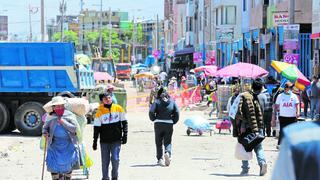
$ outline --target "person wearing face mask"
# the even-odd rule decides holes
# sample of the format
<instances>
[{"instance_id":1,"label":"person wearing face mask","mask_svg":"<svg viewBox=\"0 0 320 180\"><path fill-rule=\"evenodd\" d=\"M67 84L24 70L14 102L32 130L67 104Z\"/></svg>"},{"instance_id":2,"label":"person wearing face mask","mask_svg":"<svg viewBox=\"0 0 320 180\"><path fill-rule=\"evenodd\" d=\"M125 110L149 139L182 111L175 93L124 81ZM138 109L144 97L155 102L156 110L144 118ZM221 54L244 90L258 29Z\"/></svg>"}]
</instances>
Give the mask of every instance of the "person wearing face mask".
<instances>
[{"instance_id":1,"label":"person wearing face mask","mask_svg":"<svg viewBox=\"0 0 320 180\"><path fill-rule=\"evenodd\" d=\"M71 112L65 109L64 104L66 103L63 97L57 96L52 98L50 105L54 111L47 116L42 130L43 135L47 138L47 155L46 159L47 169L51 174L53 180L57 180L64 177L67 180L71 179L72 170L79 168L79 162L78 141L77 132L80 128L75 115Z\"/></svg>"},{"instance_id":2,"label":"person wearing face mask","mask_svg":"<svg viewBox=\"0 0 320 180\"><path fill-rule=\"evenodd\" d=\"M280 133L278 141L277 149L279 149L280 145L283 135L283 128L293 123L297 122L297 118L300 116L299 105L299 101L298 96L293 93L292 94L293 84L290 82L286 82L284 88L284 92L279 95L276 100L276 112L280 113L279 114L280 132ZM274 119L272 123L273 124L275 124Z\"/></svg>"},{"instance_id":3,"label":"person wearing face mask","mask_svg":"<svg viewBox=\"0 0 320 180\"><path fill-rule=\"evenodd\" d=\"M93 145L92 147L94 151L97 150L97 141L100 136L101 159L102 169L102 180L109 180L109 165L111 160L112 170L111 174L112 180L118 180L118 173L119 165L120 157L119 159L121 144L126 144L127 142L128 125L124 109L120 105L112 103L112 95L109 93L104 93L99 95L101 103L96 113L94 123L94 128Z\"/></svg>"},{"instance_id":4,"label":"person wearing face mask","mask_svg":"<svg viewBox=\"0 0 320 180\"><path fill-rule=\"evenodd\" d=\"M151 106L149 112L149 116L150 120L154 122L154 130L155 134L156 150L157 154L156 156L157 160L157 164L161 166L169 166L171 161L172 136L173 132L173 125L177 123L179 119L179 111L178 107L174 101L170 97L166 91L163 88L158 91L158 98ZM165 152L163 156L163 146L164 144Z\"/></svg>"}]
</instances>

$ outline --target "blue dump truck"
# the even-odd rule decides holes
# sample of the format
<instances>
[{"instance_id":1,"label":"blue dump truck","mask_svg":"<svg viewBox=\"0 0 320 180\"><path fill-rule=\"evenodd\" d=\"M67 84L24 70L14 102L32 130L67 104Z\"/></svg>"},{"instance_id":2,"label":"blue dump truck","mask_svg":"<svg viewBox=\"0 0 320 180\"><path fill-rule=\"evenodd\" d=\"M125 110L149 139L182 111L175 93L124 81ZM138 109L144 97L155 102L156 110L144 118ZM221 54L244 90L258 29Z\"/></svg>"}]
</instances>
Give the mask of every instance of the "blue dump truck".
<instances>
[{"instance_id":1,"label":"blue dump truck","mask_svg":"<svg viewBox=\"0 0 320 180\"><path fill-rule=\"evenodd\" d=\"M60 92L69 91L79 95L89 93L95 86L95 84L92 71L80 71L74 60L74 46L70 43L0 43L0 133L4 133L9 132L17 128L23 135L29 135L33 136L40 135L43 123L41 117L45 112L42 106L49 101Z\"/></svg>"}]
</instances>

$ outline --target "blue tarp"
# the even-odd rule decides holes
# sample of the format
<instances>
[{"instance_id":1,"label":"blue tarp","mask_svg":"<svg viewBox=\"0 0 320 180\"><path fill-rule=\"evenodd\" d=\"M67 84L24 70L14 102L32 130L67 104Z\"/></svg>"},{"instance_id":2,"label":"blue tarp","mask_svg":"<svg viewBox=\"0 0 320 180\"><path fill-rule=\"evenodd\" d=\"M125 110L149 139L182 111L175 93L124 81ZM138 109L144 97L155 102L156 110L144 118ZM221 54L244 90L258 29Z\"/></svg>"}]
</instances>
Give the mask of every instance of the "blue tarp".
<instances>
[{"instance_id":1,"label":"blue tarp","mask_svg":"<svg viewBox=\"0 0 320 180\"><path fill-rule=\"evenodd\" d=\"M243 39L239 39L238 44L239 51L242 51L243 49Z\"/></svg>"},{"instance_id":2,"label":"blue tarp","mask_svg":"<svg viewBox=\"0 0 320 180\"><path fill-rule=\"evenodd\" d=\"M155 59L153 55L149 55L146 59L144 64L149 67L151 66L155 63Z\"/></svg>"},{"instance_id":3,"label":"blue tarp","mask_svg":"<svg viewBox=\"0 0 320 180\"><path fill-rule=\"evenodd\" d=\"M211 127L209 121L208 121L202 117L200 116L193 116L189 118L187 118L184 122L184 123L186 126L195 130L207 130L211 129Z\"/></svg>"},{"instance_id":4,"label":"blue tarp","mask_svg":"<svg viewBox=\"0 0 320 180\"><path fill-rule=\"evenodd\" d=\"M251 51L251 36L250 32L246 32L248 33L244 33L245 45L246 48L250 51Z\"/></svg>"},{"instance_id":5,"label":"blue tarp","mask_svg":"<svg viewBox=\"0 0 320 180\"><path fill-rule=\"evenodd\" d=\"M252 31L252 38L254 41L258 41L260 33L260 29L256 29Z\"/></svg>"}]
</instances>

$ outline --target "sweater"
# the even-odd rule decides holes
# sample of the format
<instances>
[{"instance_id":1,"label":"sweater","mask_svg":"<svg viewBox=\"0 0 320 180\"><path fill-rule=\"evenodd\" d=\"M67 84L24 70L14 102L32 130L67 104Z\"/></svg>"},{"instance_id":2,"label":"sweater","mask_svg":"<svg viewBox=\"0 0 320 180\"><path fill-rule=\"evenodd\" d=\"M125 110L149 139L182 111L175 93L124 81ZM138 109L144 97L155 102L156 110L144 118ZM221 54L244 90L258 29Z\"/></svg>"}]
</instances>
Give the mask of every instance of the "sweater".
<instances>
[{"instance_id":1,"label":"sweater","mask_svg":"<svg viewBox=\"0 0 320 180\"><path fill-rule=\"evenodd\" d=\"M156 123L159 122L166 123L175 124L178 122L179 118L179 110L175 102L170 99L166 102L162 100L156 100L151 106L149 112L149 116L150 120Z\"/></svg>"},{"instance_id":2,"label":"sweater","mask_svg":"<svg viewBox=\"0 0 320 180\"><path fill-rule=\"evenodd\" d=\"M126 138L127 136L128 128L127 121L126 119L124 110L120 105L116 104L112 104L110 108L105 107L102 103L98 108L98 109L95 116L94 123L94 134L93 138L95 144L100 136L100 143L112 143L117 141L121 141L122 138Z\"/></svg>"}]
</instances>

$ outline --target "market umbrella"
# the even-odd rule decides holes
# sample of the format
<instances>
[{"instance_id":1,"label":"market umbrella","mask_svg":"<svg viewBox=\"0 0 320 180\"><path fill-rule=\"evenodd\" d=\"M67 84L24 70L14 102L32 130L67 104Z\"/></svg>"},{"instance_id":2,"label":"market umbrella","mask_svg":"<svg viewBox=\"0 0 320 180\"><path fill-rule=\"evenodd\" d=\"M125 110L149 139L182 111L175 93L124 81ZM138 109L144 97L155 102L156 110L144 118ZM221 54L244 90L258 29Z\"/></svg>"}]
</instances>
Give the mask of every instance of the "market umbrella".
<instances>
[{"instance_id":1,"label":"market umbrella","mask_svg":"<svg viewBox=\"0 0 320 180\"><path fill-rule=\"evenodd\" d=\"M76 57L75 58L78 63L83 65L87 65L91 64L91 59L89 58L90 57L84 54L78 54L74 56Z\"/></svg>"},{"instance_id":2,"label":"market umbrella","mask_svg":"<svg viewBox=\"0 0 320 180\"><path fill-rule=\"evenodd\" d=\"M144 64L140 63L132 65L132 68L138 68L136 69L143 68L147 68L148 66Z\"/></svg>"},{"instance_id":3,"label":"market umbrella","mask_svg":"<svg viewBox=\"0 0 320 180\"><path fill-rule=\"evenodd\" d=\"M198 72L202 71L204 72L206 76L213 75L217 72L218 67L216 66L209 65L205 66L201 66L194 69L197 74Z\"/></svg>"},{"instance_id":4,"label":"market umbrella","mask_svg":"<svg viewBox=\"0 0 320 180\"><path fill-rule=\"evenodd\" d=\"M144 72L134 75L135 78L152 78L155 76L150 72Z\"/></svg>"},{"instance_id":5,"label":"market umbrella","mask_svg":"<svg viewBox=\"0 0 320 180\"><path fill-rule=\"evenodd\" d=\"M277 72L281 74L281 76L290 81L294 82L296 87L300 89L300 90L304 90L305 86L309 86L311 84L309 80L303 75L297 67L296 65L278 61L272 61L271 65Z\"/></svg>"},{"instance_id":6,"label":"market umbrella","mask_svg":"<svg viewBox=\"0 0 320 180\"><path fill-rule=\"evenodd\" d=\"M113 77L108 74L107 72L94 72L94 79L98 81L103 80L108 81L109 80L113 80Z\"/></svg>"},{"instance_id":7,"label":"market umbrella","mask_svg":"<svg viewBox=\"0 0 320 180\"><path fill-rule=\"evenodd\" d=\"M262 77L268 75L268 71L256 65L248 63L243 63L239 62L241 63L234 64L221 69L217 71L214 75L214 76L225 77L236 77L251 78L255 78Z\"/></svg>"}]
</instances>

